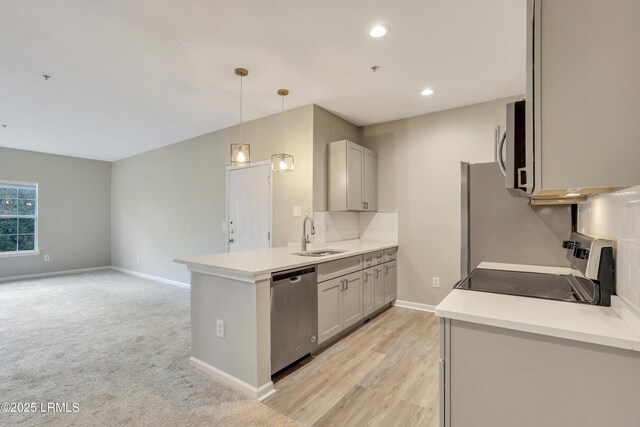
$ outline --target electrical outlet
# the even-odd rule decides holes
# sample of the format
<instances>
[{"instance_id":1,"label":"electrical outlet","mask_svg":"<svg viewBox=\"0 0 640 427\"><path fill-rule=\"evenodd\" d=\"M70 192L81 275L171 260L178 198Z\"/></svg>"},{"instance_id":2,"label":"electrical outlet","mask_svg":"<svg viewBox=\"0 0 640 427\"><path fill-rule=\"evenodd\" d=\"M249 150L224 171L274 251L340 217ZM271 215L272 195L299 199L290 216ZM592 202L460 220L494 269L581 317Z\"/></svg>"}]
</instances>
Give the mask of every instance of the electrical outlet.
<instances>
[{"instance_id":1,"label":"electrical outlet","mask_svg":"<svg viewBox=\"0 0 640 427\"><path fill-rule=\"evenodd\" d=\"M293 209L293 215L294 217L298 217L302 216L302 208L299 206L294 206Z\"/></svg>"},{"instance_id":2,"label":"electrical outlet","mask_svg":"<svg viewBox=\"0 0 640 427\"><path fill-rule=\"evenodd\" d=\"M217 319L216 328L216 332L218 337L223 338L225 337L225 328L224 321L220 319Z\"/></svg>"},{"instance_id":3,"label":"electrical outlet","mask_svg":"<svg viewBox=\"0 0 640 427\"><path fill-rule=\"evenodd\" d=\"M44 262L49 262L50 260L50 256L51 255L47 254L45 255L44 256Z\"/></svg>"},{"instance_id":4,"label":"electrical outlet","mask_svg":"<svg viewBox=\"0 0 640 427\"><path fill-rule=\"evenodd\" d=\"M440 278L434 276L432 279L432 284L433 288L440 288Z\"/></svg>"}]
</instances>

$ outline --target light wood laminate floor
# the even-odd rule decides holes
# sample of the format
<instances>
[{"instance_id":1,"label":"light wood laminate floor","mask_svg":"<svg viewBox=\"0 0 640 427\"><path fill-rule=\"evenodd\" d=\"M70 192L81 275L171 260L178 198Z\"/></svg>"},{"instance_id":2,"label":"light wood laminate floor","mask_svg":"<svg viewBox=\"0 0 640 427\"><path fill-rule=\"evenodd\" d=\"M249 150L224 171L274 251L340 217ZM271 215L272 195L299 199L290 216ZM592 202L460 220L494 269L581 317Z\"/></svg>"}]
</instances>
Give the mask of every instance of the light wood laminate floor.
<instances>
[{"instance_id":1,"label":"light wood laminate floor","mask_svg":"<svg viewBox=\"0 0 640 427\"><path fill-rule=\"evenodd\" d=\"M307 426L438 426L438 391L439 331L437 318L431 313L393 307L315 356L305 359L274 378L277 393L262 403Z\"/></svg>"}]
</instances>

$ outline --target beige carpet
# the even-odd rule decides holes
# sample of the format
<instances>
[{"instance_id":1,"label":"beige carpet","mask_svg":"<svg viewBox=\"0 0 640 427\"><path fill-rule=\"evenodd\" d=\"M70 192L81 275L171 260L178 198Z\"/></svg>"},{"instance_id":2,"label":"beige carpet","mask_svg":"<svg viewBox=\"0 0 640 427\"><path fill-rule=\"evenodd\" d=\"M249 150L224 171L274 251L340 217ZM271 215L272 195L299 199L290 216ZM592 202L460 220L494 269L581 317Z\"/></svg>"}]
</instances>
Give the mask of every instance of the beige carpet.
<instances>
[{"instance_id":1,"label":"beige carpet","mask_svg":"<svg viewBox=\"0 0 640 427\"><path fill-rule=\"evenodd\" d=\"M36 403L36 412L26 413L0 412L0 425L38 426L43 425L110 426L115 425L170 426L290 426L293 422L261 404L246 398L189 366L190 332L189 290L111 271L90 273L7 283L0 283L0 404L7 402ZM66 403L72 411L74 402L80 406L78 412L41 412L48 402Z\"/></svg>"}]
</instances>

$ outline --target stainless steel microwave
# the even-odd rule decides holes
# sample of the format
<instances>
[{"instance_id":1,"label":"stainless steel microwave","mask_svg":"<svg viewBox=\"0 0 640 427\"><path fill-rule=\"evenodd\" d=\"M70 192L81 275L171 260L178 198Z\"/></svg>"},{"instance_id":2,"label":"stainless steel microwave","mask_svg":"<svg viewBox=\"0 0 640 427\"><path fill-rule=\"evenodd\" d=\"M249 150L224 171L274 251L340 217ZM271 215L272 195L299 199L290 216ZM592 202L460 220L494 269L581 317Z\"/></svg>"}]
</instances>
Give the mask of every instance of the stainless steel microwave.
<instances>
[{"instance_id":1,"label":"stainless steel microwave","mask_svg":"<svg viewBox=\"0 0 640 427\"><path fill-rule=\"evenodd\" d=\"M527 197L526 191L527 187L526 142L526 127L525 123L526 119L525 100L522 100L507 104L507 115L506 128L497 145L497 158L498 164L505 178L505 187L514 195L522 197Z\"/></svg>"}]
</instances>

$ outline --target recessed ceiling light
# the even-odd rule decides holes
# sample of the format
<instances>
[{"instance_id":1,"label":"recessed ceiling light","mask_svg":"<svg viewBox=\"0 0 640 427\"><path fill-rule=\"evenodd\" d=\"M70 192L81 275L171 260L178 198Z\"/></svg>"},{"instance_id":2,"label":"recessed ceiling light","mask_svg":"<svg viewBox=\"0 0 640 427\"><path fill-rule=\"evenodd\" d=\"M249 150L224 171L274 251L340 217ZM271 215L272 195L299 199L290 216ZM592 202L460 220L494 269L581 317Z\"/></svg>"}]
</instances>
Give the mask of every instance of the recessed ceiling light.
<instances>
[{"instance_id":1,"label":"recessed ceiling light","mask_svg":"<svg viewBox=\"0 0 640 427\"><path fill-rule=\"evenodd\" d=\"M433 94L434 94L434 90L430 88L426 88L420 93L424 96L429 96Z\"/></svg>"},{"instance_id":2,"label":"recessed ceiling light","mask_svg":"<svg viewBox=\"0 0 640 427\"><path fill-rule=\"evenodd\" d=\"M380 38L385 36L389 31L389 27L385 25L377 25L373 27L369 30L369 35L374 38Z\"/></svg>"}]
</instances>

